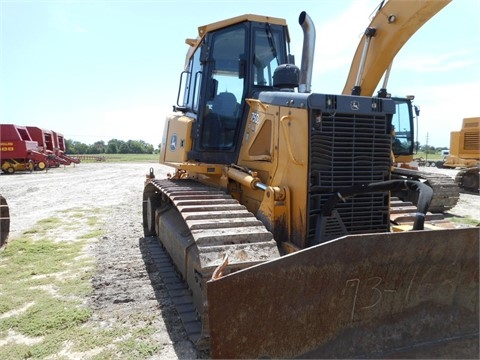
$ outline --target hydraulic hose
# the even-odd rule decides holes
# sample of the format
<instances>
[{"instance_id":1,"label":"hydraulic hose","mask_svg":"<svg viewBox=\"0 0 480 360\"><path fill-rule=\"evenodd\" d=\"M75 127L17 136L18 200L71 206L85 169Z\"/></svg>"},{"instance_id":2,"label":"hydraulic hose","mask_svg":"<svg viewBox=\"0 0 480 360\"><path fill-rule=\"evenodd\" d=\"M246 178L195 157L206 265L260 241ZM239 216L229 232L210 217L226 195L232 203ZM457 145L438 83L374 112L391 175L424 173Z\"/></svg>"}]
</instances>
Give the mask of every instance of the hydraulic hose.
<instances>
[{"instance_id":1,"label":"hydraulic hose","mask_svg":"<svg viewBox=\"0 0 480 360\"><path fill-rule=\"evenodd\" d=\"M387 181L361 185L343 189L336 192L327 200L322 209L322 215L326 216L330 216L332 211L340 200L344 201L344 199L358 194L374 192L401 190L406 190L418 192L417 212L414 219L413 230L423 230L424 228L425 217L432 199L433 191L429 186L421 182L412 180L390 180Z\"/></svg>"}]
</instances>

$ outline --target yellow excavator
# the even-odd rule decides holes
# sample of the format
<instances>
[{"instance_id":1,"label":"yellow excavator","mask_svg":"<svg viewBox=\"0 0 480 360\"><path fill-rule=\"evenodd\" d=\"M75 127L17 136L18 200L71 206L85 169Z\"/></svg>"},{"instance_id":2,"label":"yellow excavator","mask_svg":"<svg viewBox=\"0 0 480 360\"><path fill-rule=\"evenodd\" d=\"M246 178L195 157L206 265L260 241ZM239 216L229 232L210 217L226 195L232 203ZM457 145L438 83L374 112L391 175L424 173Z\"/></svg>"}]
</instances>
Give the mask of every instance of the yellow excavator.
<instances>
[{"instance_id":1,"label":"yellow excavator","mask_svg":"<svg viewBox=\"0 0 480 360\"><path fill-rule=\"evenodd\" d=\"M288 28L285 19L247 14L199 27L197 37L186 41L189 47L173 113L166 119L159 162L175 169L167 178L156 178L152 167L145 180L143 196L143 227L149 249L191 340L213 358L397 358L416 357L477 358L479 350L479 228L447 228L424 219L432 198L432 189L420 181L392 179L392 120L397 108L392 98L311 92L315 36L314 23L307 13L302 12L298 20L304 34L301 66L297 67L291 52ZM397 226L390 222L392 191L405 190L418 194L418 202L410 223ZM400 6L390 17L398 17L392 26L409 26ZM409 17L432 17L434 12L423 13L421 6ZM418 1L411 4L438 7L437 1Z\"/></svg>"},{"instance_id":2,"label":"yellow excavator","mask_svg":"<svg viewBox=\"0 0 480 360\"><path fill-rule=\"evenodd\" d=\"M365 31L356 49L342 94L348 94L372 97L383 75L383 83L377 93L378 97L391 97L387 90L387 86L394 58L411 36L426 22L448 4L451 0L433 1L410 1L407 7L403 1L382 1L374 12L374 16ZM416 152L415 143L415 127L418 123L419 108L413 104L414 96L410 95L405 97L393 97L397 107L393 120L394 138L392 150L392 156L394 160L391 176L396 179L420 180L433 189L433 196L428 210L434 213L443 213L455 207L459 199L460 189L456 181L448 175L420 170L413 158ZM395 196L403 200L417 204L418 198L416 194L401 190L394 192Z\"/></svg>"}]
</instances>

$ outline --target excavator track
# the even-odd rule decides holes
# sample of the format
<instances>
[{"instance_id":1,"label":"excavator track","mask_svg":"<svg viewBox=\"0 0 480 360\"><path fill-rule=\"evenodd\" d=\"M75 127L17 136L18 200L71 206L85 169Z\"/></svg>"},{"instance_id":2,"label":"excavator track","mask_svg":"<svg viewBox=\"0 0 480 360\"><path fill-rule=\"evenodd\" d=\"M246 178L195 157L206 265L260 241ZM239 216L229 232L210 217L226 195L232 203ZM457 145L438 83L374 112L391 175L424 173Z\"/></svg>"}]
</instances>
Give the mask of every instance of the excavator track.
<instances>
[{"instance_id":1,"label":"excavator track","mask_svg":"<svg viewBox=\"0 0 480 360\"><path fill-rule=\"evenodd\" d=\"M172 299L179 299L177 307L187 332L194 343L201 349L207 347L209 334L208 325L208 312L206 306L206 283L220 273L224 275L280 257L279 251L273 236L257 218L235 199L219 189L188 179L177 180L171 179L164 180L148 179L145 184L144 197L144 224L146 237L159 234L158 239L164 253L168 254L179 276L187 285L191 292L191 303L185 289L176 284L172 288ZM151 243L151 250L158 267L165 269L165 256ZM197 319L201 319L201 329L198 325ZM173 280L169 272L167 278ZM197 316L191 310L195 309Z\"/></svg>"},{"instance_id":2,"label":"excavator track","mask_svg":"<svg viewBox=\"0 0 480 360\"><path fill-rule=\"evenodd\" d=\"M433 197L428 210L433 213L443 213L455 207L459 200L460 188L452 177L442 174L425 172L416 170L412 170L401 168L395 168L392 172L392 178L401 179L407 179L418 180L424 182L433 189ZM408 193L394 194L393 195L405 201L409 201L416 205L417 201L416 194Z\"/></svg>"},{"instance_id":3,"label":"excavator track","mask_svg":"<svg viewBox=\"0 0 480 360\"><path fill-rule=\"evenodd\" d=\"M456 183L458 184L460 188L468 192L478 194L480 193L479 182L479 172L480 166L470 167L471 168L462 169L458 172L455 178Z\"/></svg>"}]
</instances>

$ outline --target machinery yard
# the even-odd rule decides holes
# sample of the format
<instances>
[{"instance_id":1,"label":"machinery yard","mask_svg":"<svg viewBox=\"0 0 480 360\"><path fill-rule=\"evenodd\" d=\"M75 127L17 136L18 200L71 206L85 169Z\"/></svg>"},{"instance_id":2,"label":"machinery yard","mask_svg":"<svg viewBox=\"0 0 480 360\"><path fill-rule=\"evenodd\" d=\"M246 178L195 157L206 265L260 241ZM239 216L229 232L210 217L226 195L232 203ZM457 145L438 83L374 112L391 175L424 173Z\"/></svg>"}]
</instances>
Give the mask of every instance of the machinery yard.
<instances>
[{"instance_id":1,"label":"machinery yard","mask_svg":"<svg viewBox=\"0 0 480 360\"><path fill-rule=\"evenodd\" d=\"M357 47L342 93L312 91L316 42L315 23L304 10L297 17L304 36L300 65L295 63L286 19L248 13L198 27L198 37L185 39L188 49L173 110L166 118L157 161L147 160L126 163L102 161L88 163L66 156L63 135L35 127L2 125L1 178L0 182L2 239L0 250L0 331L0 358L130 359L283 358L479 358L479 250L478 163L466 172L439 162L424 171L415 162L419 108L412 102L415 96L393 97L397 85L387 87L394 58L409 38L452 0L404 3L400 0L391 0L379 3ZM478 118L464 119L464 128L471 129L451 143L450 150L478 148ZM36 171L52 167L57 171Z\"/></svg>"},{"instance_id":2,"label":"machinery yard","mask_svg":"<svg viewBox=\"0 0 480 360\"><path fill-rule=\"evenodd\" d=\"M137 319L149 316L153 325L159 330L142 340L159 346L153 355L135 358L161 359L208 358L208 354L197 351L191 343L169 298L164 282L149 260L141 222L142 181L152 166L158 177L165 176L172 169L153 163L102 163L83 163L75 167L67 167L48 172L37 172L0 176L1 190L10 203L11 229L9 242L13 242L38 224L52 217L68 217L72 209L83 209L98 216L102 234L89 240L86 254L95 258L95 275L92 280L93 292L85 301L93 311L89 324L103 329L119 323L124 327L133 329L139 325ZM480 209L478 205L478 195L461 193L458 205L448 214L455 218L468 218L480 221ZM70 227L49 231L48 236L55 241L73 241L91 228ZM2 352L6 344L29 342L33 340L18 333L11 333L0 339L0 358L13 358ZM65 358L81 358L88 359L99 353L100 349L91 349L83 354L75 353L66 341L63 351ZM457 171L448 169L431 169L453 176ZM80 219L69 218L70 222L80 222ZM2 261L2 268L9 264ZM32 300L25 299L26 304Z\"/></svg>"}]
</instances>

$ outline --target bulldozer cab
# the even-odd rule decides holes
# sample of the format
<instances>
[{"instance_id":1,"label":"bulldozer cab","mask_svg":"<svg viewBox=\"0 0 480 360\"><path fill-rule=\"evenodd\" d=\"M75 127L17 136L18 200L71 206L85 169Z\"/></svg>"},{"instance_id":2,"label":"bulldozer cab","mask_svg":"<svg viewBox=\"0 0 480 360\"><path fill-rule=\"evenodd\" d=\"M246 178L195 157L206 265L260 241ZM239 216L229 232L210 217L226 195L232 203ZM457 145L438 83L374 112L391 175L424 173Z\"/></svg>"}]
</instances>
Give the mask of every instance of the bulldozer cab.
<instances>
[{"instance_id":1,"label":"bulldozer cab","mask_svg":"<svg viewBox=\"0 0 480 360\"><path fill-rule=\"evenodd\" d=\"M279 19L267 18L251 15L230 19L231 24L222 24L215 30L215 24L209 25L210 29L205 29L205 36L196 43L196 47L190 57L183 73L179 92L181 100L177 102L177 109L187 110L194 119L191 137L193 141L192 151L187 154L187 160L221 164L236 163L239 151L239 136L244 126L247 113L244 99L250 96L256 91L273 88L273 74L278 65L287 63L288 34L285 22Z\"/></svg>"}]
</instances>

